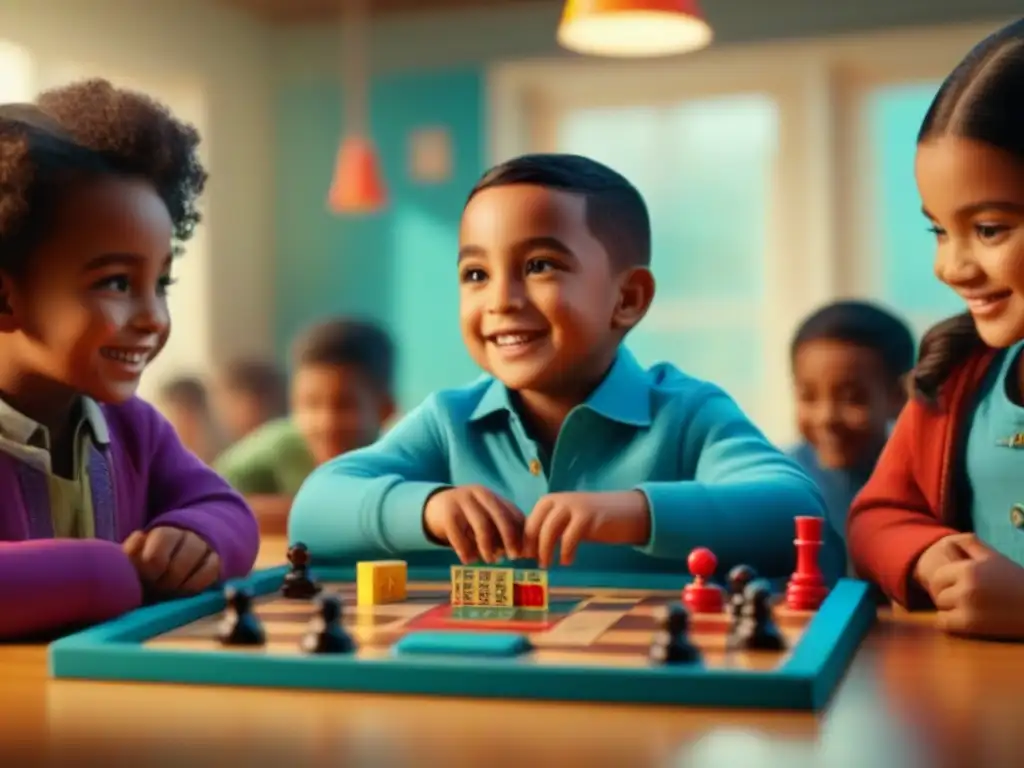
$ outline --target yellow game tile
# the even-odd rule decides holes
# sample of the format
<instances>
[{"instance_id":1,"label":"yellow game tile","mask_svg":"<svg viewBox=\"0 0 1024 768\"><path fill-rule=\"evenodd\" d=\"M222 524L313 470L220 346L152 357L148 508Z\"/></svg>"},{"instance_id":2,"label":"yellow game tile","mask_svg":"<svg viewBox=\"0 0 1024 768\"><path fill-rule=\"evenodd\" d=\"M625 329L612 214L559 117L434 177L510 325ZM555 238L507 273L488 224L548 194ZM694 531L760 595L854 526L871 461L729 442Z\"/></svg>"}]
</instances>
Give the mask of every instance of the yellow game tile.
<instances>
[{"instance_id":1,"label":"yellow game tile","mask_svg":"<svg viewBox=\"0 0 1024 768\"><path fill-rule=\"evenodd\" d=\"M451 566L452 585L451 598L451 604L455 606L478 606L477 593L476 568L463 566Z\"/></svg>"},{"instance_id":2,"label":"yellow game tile","mask_svg":"<svg viewBox=\"0 0 1024 768\"><path fill-rule=\"evenodd\" d=\"M491 590L492 602L488 604L495 607L514 607L514 571L510 568L499 568L492 570L492 588Z\"/></svg>"},{"instance_id":3,"label":"yellow game tile","mask_svg":"<svg viewBox=\"0 0 1024 768\"><path fill-rule=\"evenodd\" d=\"M392 560L388 561L366 561L357 563L357 606L370 606L405 601L407 594L407 565L405 561Z\"/></svg>"}]
</instances>

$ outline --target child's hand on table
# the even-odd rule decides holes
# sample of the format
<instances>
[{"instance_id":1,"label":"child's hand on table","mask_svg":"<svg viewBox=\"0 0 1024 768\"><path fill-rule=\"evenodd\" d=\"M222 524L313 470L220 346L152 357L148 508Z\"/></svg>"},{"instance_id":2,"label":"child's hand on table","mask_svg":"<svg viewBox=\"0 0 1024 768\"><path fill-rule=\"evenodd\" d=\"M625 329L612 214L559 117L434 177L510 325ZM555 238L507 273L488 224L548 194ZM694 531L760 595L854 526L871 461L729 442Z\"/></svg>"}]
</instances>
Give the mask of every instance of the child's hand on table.
<instances>
[{"instance_id":1,"label":"child's hand on table","mask_svg":"<svg viewBox=\"0 0 1024 768\"><path fill-rule=\"evenodd\" d=\"M646 498L640 491L621 492L575 492L550 494L540 499L526 520L524 535L524 556L536 558L541 569L549 567L554 559L554 550L560 544L560 561L562 565L572 565L579 543L585 541L600 543L640 546L646 543L650 536L650 514Z\"/></svg>"},{"instance_id":2,"label":"child's hand on table","mask_svg":"<svg viewBox=\"0 0 1024 768\"><path fill-rule=\"evenodd\" d=\"M497 562L505 552L513 560L521 556L524 515L515 505L482 486L459 486L437 492L428 499L423 512L424 526L428 534L438 542L451 546L463 563L468 564L482 560L488 563Z\"/></svg>"},{"instance_id":3,"label":"child's hand on table","mask_svg":"<svg viewBox=\"0 0 1024 768\"><path fill-rule=\"evenodd\" d=\"M916 581L934 598L929 583L937 570L943 566L954 562L971 559L971 552L982 546L973 533L964 533L947 536L941 539L927 549L919 558L915 567L914 576Z\"/></svg>"},{"instance_id":4,"label":"child's hand on table","mask_svg":"<svg viewBox=\"0 0 1024 768\"><path fill-rule=\"evenodd\" d=\"M153 527L148 532L138 531L132 533L121 546L135 567L144 586L153 592L162 596L179 596L199 593L216 583L220 574L220 558L200 536L183 529L167 526Z\"/></svg>"},{"instance_id":5,"label":"child's hand on table","mask_svg":"<svg viewBox=\"0 0 1024 768\"><path fill-rule=\"evenodd\" d=\"M942 539L923 554L917 566L918 578L932 598L938 612L938 621L941 628L952 634L1003 639L1024 639L1024 568L983 544L972 534L963 534Z\"/></svg>"}]
</instances>

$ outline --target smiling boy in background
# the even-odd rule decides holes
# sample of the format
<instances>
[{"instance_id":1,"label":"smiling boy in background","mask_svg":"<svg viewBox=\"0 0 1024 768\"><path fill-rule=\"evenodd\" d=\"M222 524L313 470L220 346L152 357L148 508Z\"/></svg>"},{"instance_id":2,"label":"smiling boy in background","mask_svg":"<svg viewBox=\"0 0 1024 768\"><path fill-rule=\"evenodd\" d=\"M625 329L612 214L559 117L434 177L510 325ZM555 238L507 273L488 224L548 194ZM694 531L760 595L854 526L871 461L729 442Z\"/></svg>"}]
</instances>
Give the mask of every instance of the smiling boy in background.
<instances>
[{"instance_id":1,"label":"smiling boy in background","mask_svg":"<svg viewBox=\"0 0 1024 768\"><path fill-rule=\"evenodd\" d=\"M909 327L893 314L872 303L848 300L836 302L820 308L803 321L793 338L790 353L797 407L797 423L803 440L791 454L819 486L827 506L823 560L828 580L848 575L845 528L850 504L868 479L887 440L892 422L896 419L907 400L905 379L915 364L915 343Z\"/></svg>"},{"instance_id":2,"label":"smiling boy in background","mask_svg":"<svg viewBox=\"0 0 1024 768\"><path fill-rule=\"evenodd\" d=\"M292 354L291 416L264 424L225 452L214 466L250 502L265 533L283 534L293 497L306 477L319 465L341 454L366 446L377 438L394 409L392 391L394 352L389 336L374 324L357 320L333 319L308 327L294 342Z\"/></svg>"}]
</instances>

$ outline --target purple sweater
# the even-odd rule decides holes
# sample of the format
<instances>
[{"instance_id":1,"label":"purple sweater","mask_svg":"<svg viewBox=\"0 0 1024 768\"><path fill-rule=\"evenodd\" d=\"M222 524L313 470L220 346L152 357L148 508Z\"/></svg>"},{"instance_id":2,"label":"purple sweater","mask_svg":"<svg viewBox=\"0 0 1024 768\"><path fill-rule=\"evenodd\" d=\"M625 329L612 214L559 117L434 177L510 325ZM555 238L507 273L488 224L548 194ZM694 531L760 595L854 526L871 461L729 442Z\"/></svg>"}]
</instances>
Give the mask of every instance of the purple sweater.
<instances>
[{"instance_id":1,"label":"purple sweater","mask_svg":"<svg viewBox=\"0 0 1024 768\"><path fill-rule=\"evenodd\" d=\"M95 540L53 539L47 475L0 451L0 491L5 499L0 510L0 639L15 638L108 620L142 605L141 580L120 545L133 531L161 526L181 527L202 537L220 557L222 580L247 576L255 561L259 546L258 526L253 513L225 481L182 446L170 424L149 404L135 398L123 404L101 406L110 432L110 446L94 446L89 457L89 473L95 521Z\"/></svg>"}]
</instances>

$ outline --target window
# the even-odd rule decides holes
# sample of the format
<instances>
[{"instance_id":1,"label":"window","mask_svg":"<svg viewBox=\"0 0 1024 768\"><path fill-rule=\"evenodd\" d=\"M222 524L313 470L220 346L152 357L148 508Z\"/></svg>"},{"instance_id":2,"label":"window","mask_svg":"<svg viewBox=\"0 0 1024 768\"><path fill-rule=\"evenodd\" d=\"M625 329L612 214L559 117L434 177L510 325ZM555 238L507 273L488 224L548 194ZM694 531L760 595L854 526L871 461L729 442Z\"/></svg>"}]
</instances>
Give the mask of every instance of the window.
<instances>
[{"instance_id":1,"label":"window","mask_svg":"<svg viewBox=\"0 0 1024 768\"><path fill-rule=\"evenodd\" d=\"M867 124L866 137L871 155L870 182L873 188L868 199L874 243L866 261L872 265L873 279L867 291L898 310L921 332L938 320L961 311L963 302L946 286L929 275L935 250L935 240L921 212L921 203L912 171L916 146L916 136L924 116L939 87L939 82L911 82L876 87L865 93L864 114Z\"/></svg>"},{"instance_id":2,"label":"window","mask_svg":"<svg viewBox=\"0 0 1024 768\"><path fill-rule=\"evenodd\" d=\"M653 262L658 286L650 314L629 338L628 345L645 365L668 360L690 374L716 382L727 389L747 410L761 410L764 337L764 271L769 255L769 206L778 140L778 113L772 98L756 93L697 99L660 107L585 108L560 111L557 121L557 150L587 155L623 173L642 192L651 213Z\"/></svg>"},{"instance_id":3,"label":"window","mask_svg":"<svg viewBox=\"0 0 1024 768\"><path fill-rule=\"evenodd\" d=\"M31 100L33 95L36 78L35 64L30 54L26 49L6 41L0 39L0 103L23 102Z\"/></svg>"}]
</instances>

